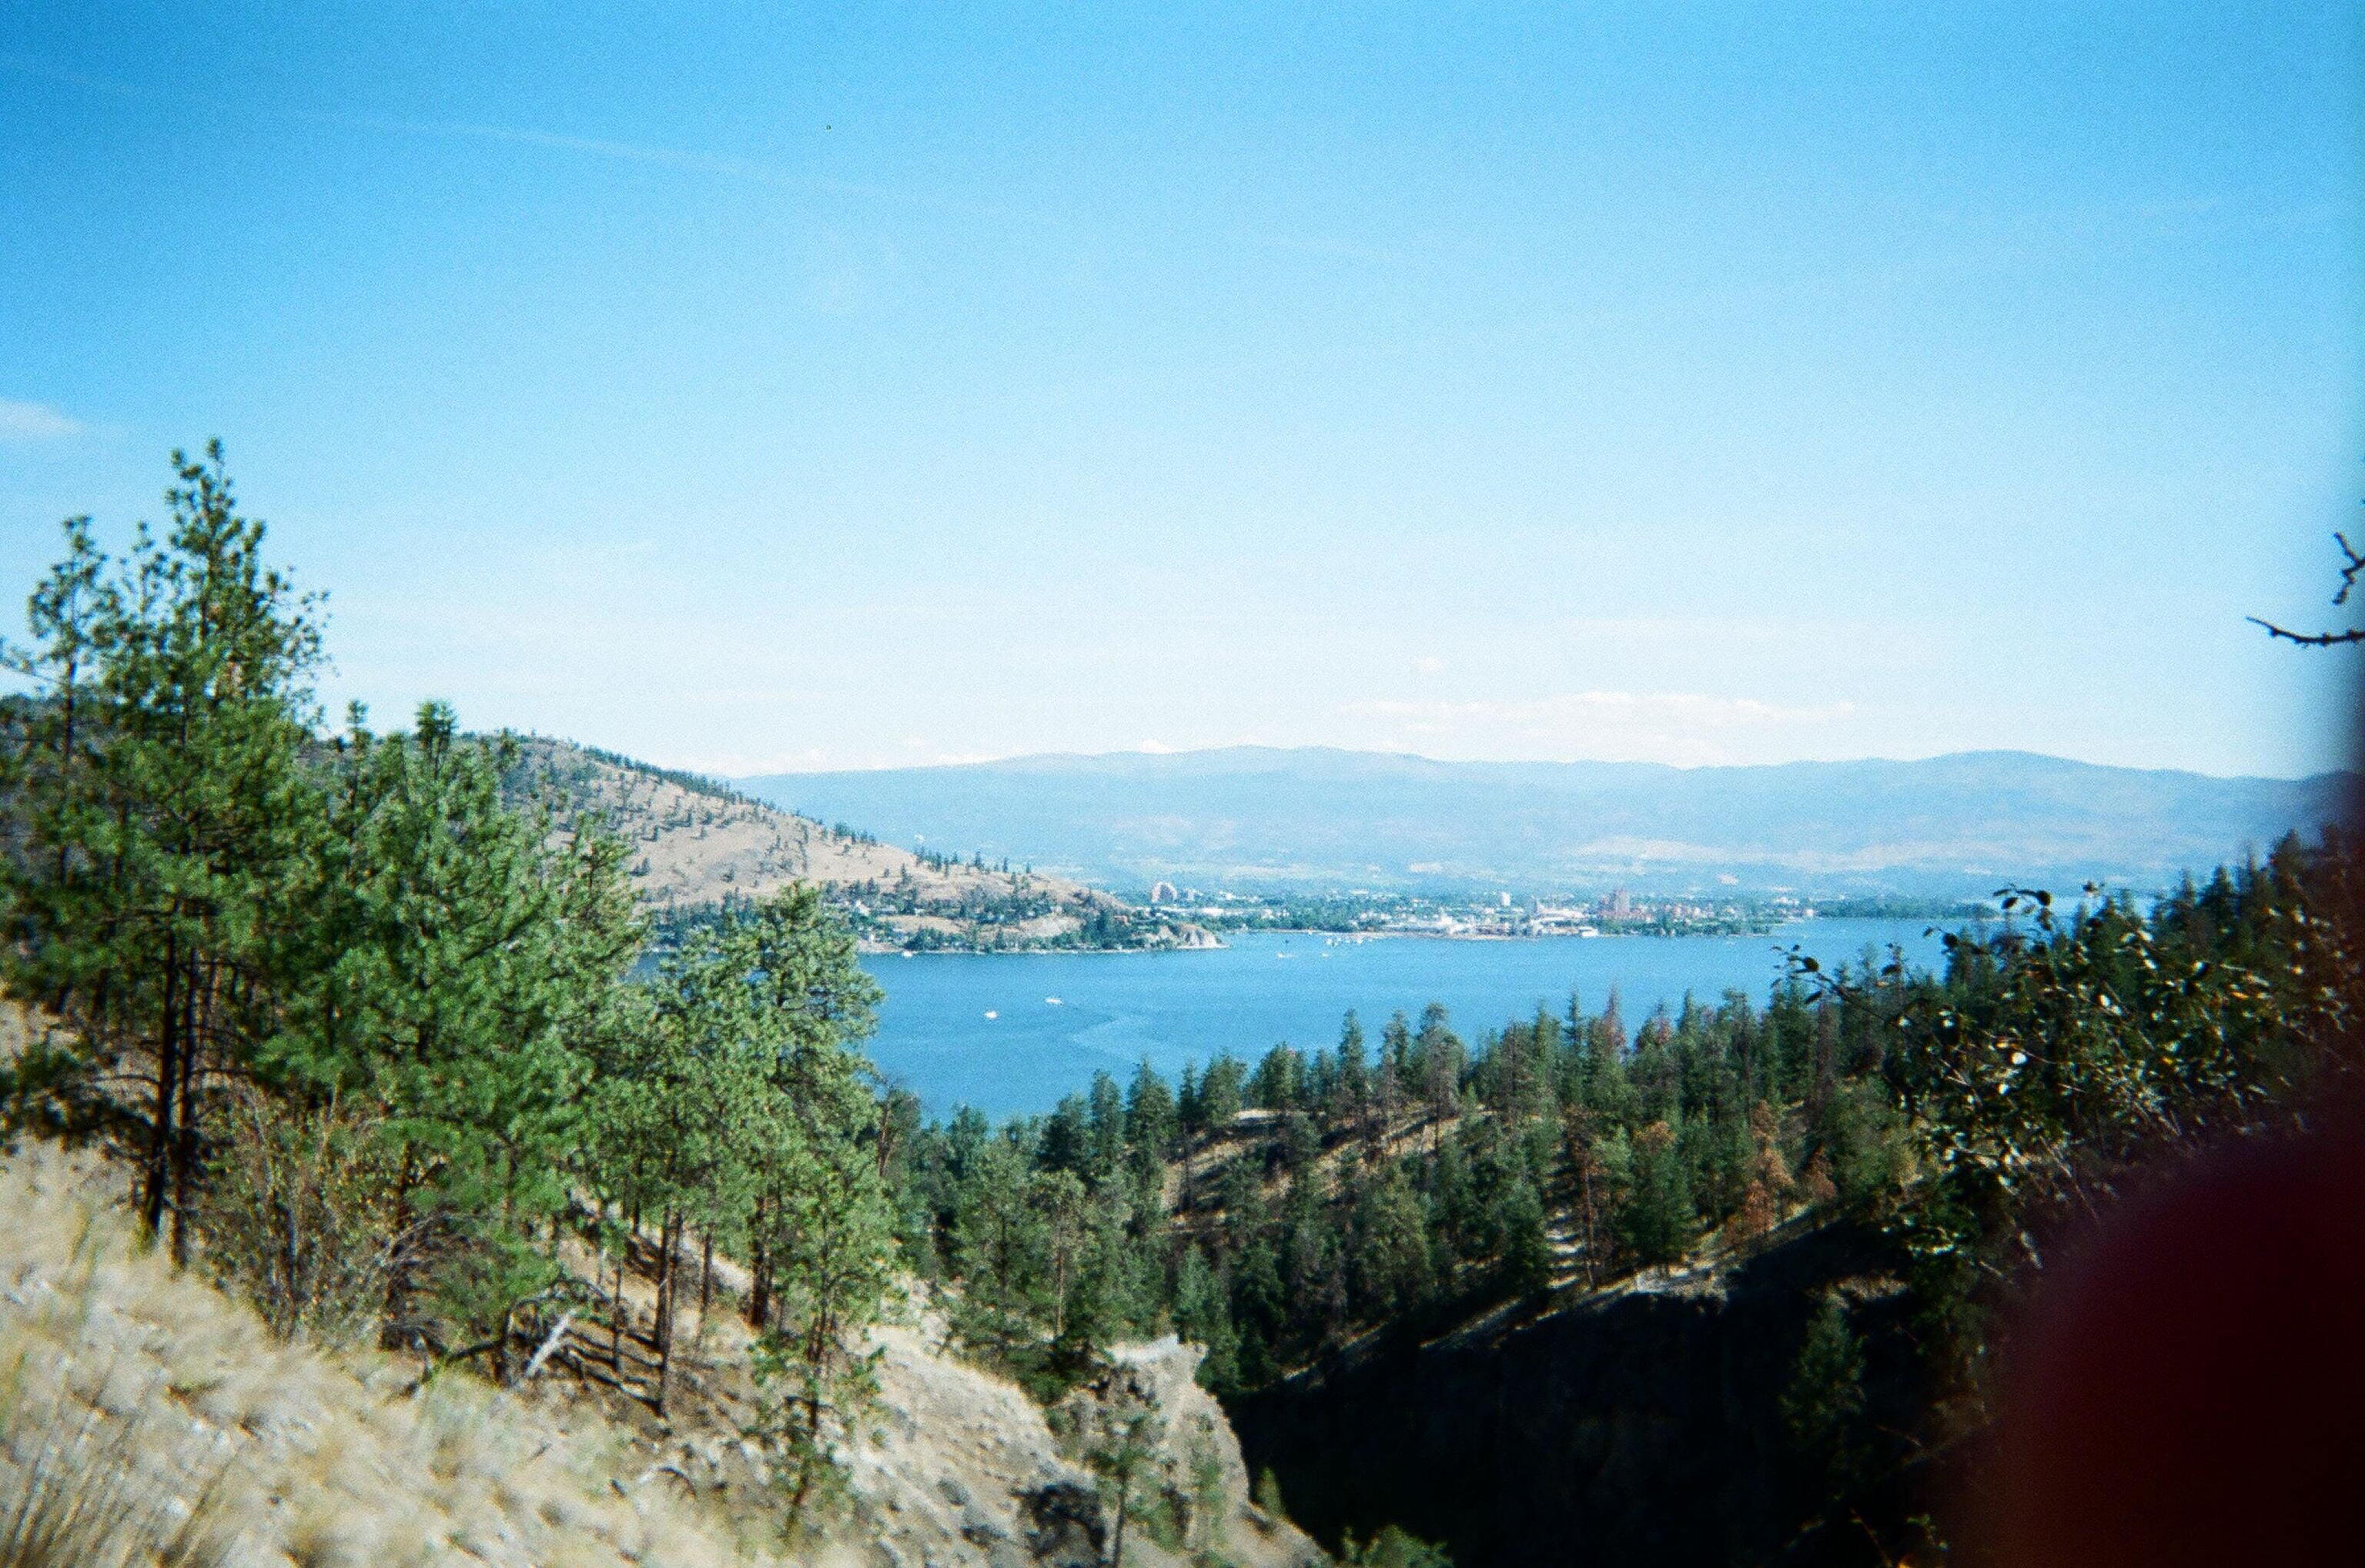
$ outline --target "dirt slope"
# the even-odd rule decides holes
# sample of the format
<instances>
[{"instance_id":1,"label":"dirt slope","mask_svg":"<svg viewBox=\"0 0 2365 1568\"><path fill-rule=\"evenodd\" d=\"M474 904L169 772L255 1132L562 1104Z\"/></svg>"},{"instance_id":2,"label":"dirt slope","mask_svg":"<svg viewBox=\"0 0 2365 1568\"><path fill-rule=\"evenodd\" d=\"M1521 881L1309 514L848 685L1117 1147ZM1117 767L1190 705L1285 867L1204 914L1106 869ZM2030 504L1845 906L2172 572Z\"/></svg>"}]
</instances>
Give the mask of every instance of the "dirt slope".
<instances>
[{"instance_id":1,"label":"dirt slope","mask_svg":"<svg viewBox=\"0 0 2365 1568\"><path fill-rule=\"evenodd\" d=\"M762 896L800 879L822 885L869 949L1160 948L1213 946L1216 940L1201 927L1163 918L1082 884L1013 868L932 857L771 807L720 784L560 740L529 736L509 786L517 798L538 793L554 801L567 820L598 820L633 846L632 875L644 900L660 912L687 910Z\"/></svg>"},{"instance_id":2,"label":"dirt slope","mask_svg":"<svg viewBox=\"0 0 2365 1568\"><path fill-rule=\"evenodd\" d=\"M923 1307L875 1336L881 1402L847 1454L855 1506L804 1552L783 1552L777 1497L761 1452L740 1437L754 1413L745 1331L727 1298L696 1316L670 1420L566 1373L563 1356L525 1389L501 1393L458 1369L421 1385L415 1360L275 1341L247 1306L135 1243L115 1174L97 1159L28 1142L0 1167L0 1558L32 1533L54 1532L50 1560L109 1568L161 1563L390 1568L454 1562L710 1568L807 1562L832 1568L1100 1568L1115 1555L1113 1497L1091 1464L1099 1439L1145 1412L1153 1436L1130 1489L1126 1568L1301 1568L1328 1561L1306 1535L1250 1502L1248 1473L1223 1412L1192 1380L1200 1352L1172 1340L1115 1349L1108 1372L1048 1414L1008 1383L947 1353L941 1322Z\"/></svg>"},{"instance_id":3,"label":"dirt slope","mask_svg":"<svg viewBox=\"0 0 2365 1568\"><path fill-rule=\"evenodd\" d=\"M13 1519L28 1496L71 1529L52 1561L106 1565L153 1562L400 1566L414 1563L723 1565L783 1562L646 1470L627 1433L588 1411L543 1409L458 1373L417 1389L418 1364L364 1352L333 1354L274 1340L251 1310L135 1245L128 1217L106 1199L107 1173L94 1160L28 1144L0 1172L0 1514Z\"/></svg>"}]
</instances>

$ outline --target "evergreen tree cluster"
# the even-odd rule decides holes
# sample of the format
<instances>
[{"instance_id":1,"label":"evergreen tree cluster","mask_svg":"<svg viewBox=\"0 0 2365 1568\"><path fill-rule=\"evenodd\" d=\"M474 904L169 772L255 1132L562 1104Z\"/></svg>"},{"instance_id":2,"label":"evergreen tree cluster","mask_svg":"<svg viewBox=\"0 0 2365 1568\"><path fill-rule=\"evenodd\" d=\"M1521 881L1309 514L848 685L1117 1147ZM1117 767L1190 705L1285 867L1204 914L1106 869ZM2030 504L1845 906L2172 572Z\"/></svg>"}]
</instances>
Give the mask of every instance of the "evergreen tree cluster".
<instances>
[{"instance_id":1,"label":"evergreen tree cluster","mask_svg":"<svg viewBox=\"0 0 2365 1568\"><path fill-rule=\"evenodd\" d=\"M1637 1268L1676 1263L1711 1235L1743 1243L1818 1201L1872 1202L1902 1177L1898 1122L1870 1074L1877 1062L1846 1002L1790 983L1760 1010L1740 994L1651 1019L1630 1039L1614 997L1601 1013L1543 1010L1465 1044L1440 1005L1386 1022L1375 1048L1351 1012L1334 1047L1309 1053L1277 1045L1251 1067L1227 1053L1171 1084L1145 1060L1124 1090L1107 1073L1046 1115L992 1127L973 1111L916 1131L896 1165L907 1254L921 1271L959 1282L964 1331L986 1353L1030 1377L1082 1369L1095 1342L1169 1326L1210 1349L1203 1376L1220 1392L1250 1389L1373 1327L1418 1325L1578 1279L1598 1284Z\"/></svg>"},{"instance_id":2,"label":"evergreen tree cluster","mask_svg":"<svg viewBox=\"0 0 2365 1568\"><path fill-rule=\"evenodd\" d=\"M1759 1004L1737 991L1627 1026L1615 994L1591 1013L1575 998L1464 1042L1441 1005L1386 1020L1374 1043L1351 1012L1335 1046L1311 1052L1279 1044L1251 1064L1226 1053L1169 1082L1146 1059L1125 1088L1105 1073L1048 1114L993 1126L972 1111L910 1133L891 1170L905 1255L917 1271L958 1285L958 1327L980 1352L1045 1387L1081 1372L1100 1342L1170 1327L1209 1348L1202 1377L1226 1394L1252 1389L1367 1332L1428 1329L1495 1304L1745 1254L1801 1218L1853 1215L1883 1227L1928 1264L1916 1277L1929 1320L1983 1321L1980 1293L2041 1213L2040 1193L2107 1181L2177 1138L2295 1103L2300 1076L2341 1006L2331 927L2310 914L2339 855L2288 842L2264 865L2226 871L2141 910L2124 897L2057 916L2048 895L2009 898L2005 920L1950 936L1945 972L1923 973L1875 950L1833 973L1800 958Z\"/></svg>"},{"instance_id":3,"label":"evergreen tree cluster","mask_svg":"<svg viewBox=\"0 0 2365 1568\"><path fill-rule=\"evenodd\" d=\"M375 734L356 708L341 734L324 734L311 691L322 648L317 606L263 562L262 525L240 516L218 452L177 465L170 528L110 560L82 519L66 524L64 558L31 597L28 641L6 655L25 690L0 702L1 984L48 1032L0 1076L8 1126L98 1141L131 1167L140 1215L179 1262L209 1268L246 1292L282 1333L375 1336L434 1367L467 1361L508 1383L553 1358L664 1409L677 1366L676 1329L691 1281L708 1306L718 1250L749 1264L745 1313L761 1333L776 1440L799 1508L831 1473L827 1452L867 1386L859 1339L890 1294L898 1254L882 1171L889 1128L859 1050L878 1001L846 933L806 886L719 913L636 975L644 945L620 842L538 801L504 801L518 747L464 735L447 706L426 703L409 734Z\"/></svg>"},{"instance_id":4,"label":"evergreen tree cluster","mask_svg":"<svg viewBox=\"0 0 2365 1568\"><path fill-rule=\"evenodd\" d=\"M1892 951L1828 973L1801 957L1762 1002L1737 991L1628 1025L1615 993L1592 1013L1575 996L1464 1041L1440 1005L1366 1029L1350 1012L1333 1046L1097 1079L1047 1114L995 1126L970 1110L926 1126L908 1095L875 1093L859 1050L878 1002L846 928L806 886L678 921L652 957L619 841L542 801L504 799L519 756L429 702L407 734L325 730L311 689L323 655L318 607L263 560L262 526L239 515L217 450L177 465L170 526L112 560L77 518L6 660L24 689L0 701L0 986L47 1030L0 1074L6 1127L92 1140L122 1157L146 1227L177 1259L230 1279L283 1333L366 1334L435 1366L467 1361L509 1382L554 1359L665 1408L687 1290L711 1306L718 1255L744 1262L771 1440L798 1511L836 1484L830 1453L870 1390L861 1342L905 1269L932 1282L960 1341L1048 1398L1088 1374L1111 1341L1173 1329L1208 1348L1202 1376L1220 1393L1250 1390L1369 1332L1417 1331L1488 1306L1745 1252L1800 1217L1850 1214L1884 1227L1906 1264L1941 1396L1919 1441L1940 1445L1978 1426L1997 1315L2041 1265L2051 1231L2197 1148L2292 1128L2356 1069L2338 1049L2365 1004L2344 913L2361 907L2344 844L2299 845L2155 901L2001 893L2002 924L1949 935L1944 973L1913 971ZM1865 1363L1836 1297L1813 1316L1781 1417L1840 1492L1859 1483L1879 1447L1863 1430ZM1095 902L1080 941L1117 942L1126 913Z\"/></svg>"}]
</instances>

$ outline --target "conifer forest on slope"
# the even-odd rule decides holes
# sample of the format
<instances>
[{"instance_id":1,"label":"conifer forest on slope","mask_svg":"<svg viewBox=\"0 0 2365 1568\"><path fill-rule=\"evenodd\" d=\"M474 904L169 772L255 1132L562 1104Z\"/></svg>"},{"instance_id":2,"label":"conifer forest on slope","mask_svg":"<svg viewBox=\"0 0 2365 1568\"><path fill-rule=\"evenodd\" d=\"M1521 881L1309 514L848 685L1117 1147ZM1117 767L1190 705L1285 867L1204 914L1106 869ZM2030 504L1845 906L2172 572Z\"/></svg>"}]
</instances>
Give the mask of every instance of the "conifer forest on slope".
<instances>
[{"instance_id":1,"label":"conifer forest on slope","mask_svg":"<svg viewBox=\"0 0 2365 1568\"><path fill-rule=\"evenodd\" d=\"M79 520L9 654L26 689L5 706L6 991L41 1025L7 1067L8 1130L93 1144L129 1171L135 1218L175 1261L230 1282L284 1335L362 1337L501 1384L556 1354L574 1376L662 1411L675 1395L679 1304L733 1262L757 1340L785 1529L827 1511L869 1384L863 1337L911 1279L929 1286L968 1353L1049 1402L1094 1373L1115 1342L1171 1329L1208 1348L1202 1376L1235 1401L1373 1342L1431 1338L1493 1315L1531 1317L1734 1267L1793 1238L1842 1226L1870 1238L1853 1275L1818 1286L1769 1417L1783 1433L1788 1553L1839 1560L1942 1551L1920 1484L1989 1421L2000 1328L2058 1223L2187 1149L2286 1127L2349 1069L2331 1045L2355 1014L2340 846L2285 842L2265 864L2218 871L2144 909L2122 896L2013 892L2005 931L1952 941L1944 972L1804 964L1773 991L1634 1022L1580 1003L1462 1036L1442 1011L1344 1025L1337 1047L1099 1081L1042 1118L924 1124L910 1098L879 1090L860 1052L877 999L846 929L811 886L794 882L679 929L652 969L628 844L549 794L517 790L515 743L470 737L434 702L402 734L326 724L312 698L324 627L236 507L218 454L178 464L171 528L110 558ZM1879 1419L1859 1321L1877 1294L1911 1353L1907 1417Z\"/></svg>"}]
</instances>

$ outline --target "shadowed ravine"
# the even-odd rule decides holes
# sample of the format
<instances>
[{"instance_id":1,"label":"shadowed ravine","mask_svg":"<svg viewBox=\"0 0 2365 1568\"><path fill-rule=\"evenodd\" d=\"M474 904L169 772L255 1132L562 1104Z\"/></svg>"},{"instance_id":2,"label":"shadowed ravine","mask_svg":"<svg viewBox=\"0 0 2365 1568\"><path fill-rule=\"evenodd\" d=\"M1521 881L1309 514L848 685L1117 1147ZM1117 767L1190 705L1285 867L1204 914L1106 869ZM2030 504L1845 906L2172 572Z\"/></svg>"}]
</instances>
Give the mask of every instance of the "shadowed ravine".
<instances>
[{"instance_id":1,"label":"shadowed ravine","mask_svg":"<svg viewBox=\"0 0 2365 1568\"><path fill-rule=\"evenodd\" d=\"M1519 1564L1848 1562L1865 1559L1865 1534L1846 1522L1814 1529L1814 1494L1778 1413L1796 1354L1821 1290L1841 1288L1866 1347L1868 1416L1893 1430L1912 1407L1912 1365L1901 1330L1901 1295L1880 1290L1876 1250L1860 1233L1834 1225L1779 1245L1711 1283L1611 1294L1521 1324L1474 1328L1430 1342L1374 1345L1236 1402L1229 1410L1250 1467L1272 1466L1293 1516L1321 1539L1367 1534L1390 1519L1448 1545L1458 1568L1510 1568Z\"/></svg>"}]
</instances>

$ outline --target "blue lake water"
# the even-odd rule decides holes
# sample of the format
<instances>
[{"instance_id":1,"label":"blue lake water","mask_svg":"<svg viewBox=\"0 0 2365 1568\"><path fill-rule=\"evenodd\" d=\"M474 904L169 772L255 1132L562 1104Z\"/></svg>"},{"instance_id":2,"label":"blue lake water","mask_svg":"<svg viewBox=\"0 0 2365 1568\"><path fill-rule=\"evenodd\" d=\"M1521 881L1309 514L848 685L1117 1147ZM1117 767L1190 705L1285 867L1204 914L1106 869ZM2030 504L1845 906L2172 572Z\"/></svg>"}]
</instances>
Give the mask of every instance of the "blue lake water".
<instances>
[{"instance_id":1,"label":"blue lake water","mask_svg":"<svg viewBox=\"0 0 2365 1568\"><path fill-rule=\"evenodd\" d=\"M1279 1040L1307 1048L1335 1044L1345 1010L1356 1008L1372 1040L1395 1009L1415 1017L1430 1000L1444 1003L1465 1039L1533 1014L1538 1002L1561 1014L1574 987L1589 1013L1598 1011L1615 986L1630 1029L1661 1005L1676 1011L1687 991L1708 1002L1738 989L1761 1004L1783 970L1781 953L1794 944L1827 966L1898 944L1914 964L1939 968L1942 945L1924 921L1816 919L1758 936L1614 937L1483 941L1393 937L1352 942L1315 934L1250 934L1218 950L1161 953L880 956L863 961L887 992L870 1054L889 1080L914 1091L937 1117L966 1102L995 1116L1044 1111L1105 1069L1124 1081L1145 1055L1169 1076L1225 1048L1251 1060Z\"/></svg>"}]
</instances>

